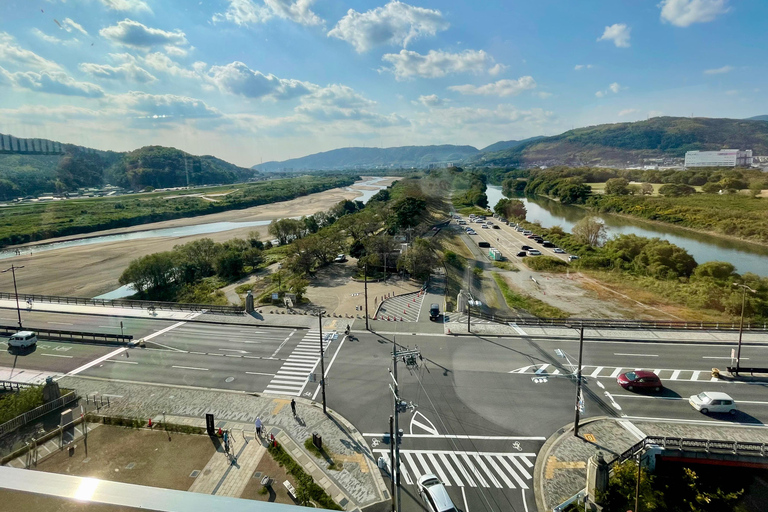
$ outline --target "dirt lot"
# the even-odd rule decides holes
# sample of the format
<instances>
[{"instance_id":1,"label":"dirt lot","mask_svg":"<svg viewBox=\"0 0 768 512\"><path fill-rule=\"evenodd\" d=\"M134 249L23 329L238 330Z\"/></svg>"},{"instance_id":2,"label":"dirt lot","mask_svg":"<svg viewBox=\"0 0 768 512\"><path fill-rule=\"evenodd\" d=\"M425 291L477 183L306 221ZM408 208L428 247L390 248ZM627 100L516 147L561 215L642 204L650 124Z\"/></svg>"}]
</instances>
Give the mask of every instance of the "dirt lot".
<instances>
[{"instance_id":1,"label":"dirt lot","mask_svg":"<svg viewBox=\"0 0 768 512\"><path fill-rule=\"evenodd\" d=\"M195 470L202 470L216 451L211 439L207 436L181 434L107 426L101 426L88 433L88 457L85 456L85 447L82 439L77 442L74 455L70 456L68 451L59 452L39 464L37 470L78 476L90 477L113 481L187 491L194 481L189 475Z\"/></svg>"},{"instance_id":2,"label":"dirt lot","mask_svg":"<svg viewBox=\"0 0 768 512\"><path fill-rule=\"evenodd\" d=\"M269 239L266 226L255 228L244 228L217 233L175 237L133 240L72 247L10 258L11 263L25 266L26 270L17 274L19 292L86 297L96 296L119 287L118 278L132 260L148 254L170 250L176 245L207 237L219 242L239 237L244 238L252 231L258 231L263 241ZM290 216L310 215L316 212L326 210L343 199L355 199L362 193L338 188L288 201L241 210L236 210L204 216L175 220L99 232L90 235L102 235L228 221L252 221L277 219ZM45 241L45 243L70 239L78 237L64 237ZM388 185L395 178L387 178L377 184Z\"/></svg>"}]
</instances>

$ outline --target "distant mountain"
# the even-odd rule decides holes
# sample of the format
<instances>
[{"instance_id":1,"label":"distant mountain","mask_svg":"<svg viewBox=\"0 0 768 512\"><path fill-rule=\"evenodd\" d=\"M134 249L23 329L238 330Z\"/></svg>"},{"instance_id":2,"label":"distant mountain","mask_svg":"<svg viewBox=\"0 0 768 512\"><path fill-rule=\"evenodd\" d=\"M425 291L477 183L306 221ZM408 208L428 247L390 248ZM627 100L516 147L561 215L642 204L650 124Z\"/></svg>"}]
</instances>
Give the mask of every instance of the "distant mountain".
<instances>
[{"instance_id":1,"label":"distant mountain","mask_svg":"<svg viewBox=\"0 0 768 512\"><path fill-rule=\"evenodd\" d=\"M768 115L758 115L760 116L756 116L745 119L747 120L766 121L768 121Z\"/></svg>"},{"instance_id":2,"label":"distant mountain","mask_svg":"<svg viewBox=\"0 0 768 512\"><path fill-rule=\"evenodd\" d=\"M516 141L517 140L504 141L500 141L490 145L480 150L481 153L495 152L513 148L520 145L543 138L543 136L538 136Z\"/></svg>"},{"instance_id":3,"label":"distant mountain","mask_svg":"<svg viewBox=\"0 0 768 512\"><path fill-rule=\"evenodd\" d=\"M420 167L432 164L459 162L471 156L478 154L479 150L471 146L440 145L436 146L412 146L385 148L372 148L358 147L337 149L279 162L272 161L256 165L251 168L266 172L290 170L298 171L313 170L331 170L365 168L398 167Z\"/></svg>"},{"instance_id":4,"label":"distant mountain","mask_svg":"<svg viewBox=\"0 0 768 512\"><path fill-rule=\"evenodd\" d=\"M736 119L658 117L645 121L599 125L571 130L559 135L530 141L505 150L481 154L472 159L475 163L486 165L514 166L519 165L624 165L637 163L646 158L684 157L686 150L718 150L724 148L752 149L757 154L768 154L768 124Z\"/></svg>"},{"instance_id":5,"label":"distant mountain","mask_svg":"<svg viewBox=\"0 0 768 512\"><path fill-rule=\"evenodd\" d=\"M260 176L257 171L237 166L212 156L195 156L174 148L158 146L149 146L127 153L104 151L42 139L20 139L7 135L0 134L0 200L7 200L30 195L73 191L82 187L100 187L108 183L139 191L148 186L160 188L194 185L241 182Z\"/></svg>"}]
</instances>

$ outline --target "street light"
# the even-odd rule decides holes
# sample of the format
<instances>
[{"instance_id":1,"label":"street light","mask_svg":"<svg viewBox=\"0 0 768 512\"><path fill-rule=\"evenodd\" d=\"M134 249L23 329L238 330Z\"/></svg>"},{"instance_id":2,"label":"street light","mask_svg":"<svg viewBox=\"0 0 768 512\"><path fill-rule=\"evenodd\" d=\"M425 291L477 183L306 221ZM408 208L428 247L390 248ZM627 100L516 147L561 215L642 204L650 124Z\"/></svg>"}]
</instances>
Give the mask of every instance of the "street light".
<instances>
[{"instance_id":1,"label":"street light","mask_svg":"<svg viewBox=\"0 0 768 512\"><path fill-rule=\"evenodd\" d=\"M324 352L322 326L322 318L326 311L318 310L317 314L319 323L320 348L321 376L321 387L322 391L323 411L324 414L327 414L326 405L325 379L324 362Z\"/></svg>"},{"instance_id":2,"label":"street light","mask_svg":"<svg viewBox=\"0 0 768 512\"><path fill-rule=\"evenodd\" d=\"M22 330L22 322L20 312L19 300L16 281L15 276L15 270L24 268L24 266L16 266L12 265L11 267L7 269L2 271L1 273L5 273L11 270L13 277L14 291L16 300L17 308L18 319L19 329Z\"/></svg>"},{"instance_id":3,"label":"street light","mask_svg":"<svg viewBox=\"0 0 768 512\"><path fill-rule=\"evenodd\" d=\"M743 325L745 305L746 295L747 289L752 293L756 293L756 290L753 289L746 285L737 283L733 283L734 286L741 287L743 290L743 297L742 302L740 322L738 344L737 350L736 365L736 375L740 374L739 373L740 365L740 356L742 344Z\"/></svg>"},{"instance_id":4,"label":"street light","mask_svg":"<svg viewBox=\"0 0 768 512\"><path fill-rule=\"evenodd\" d=\"M579 352L577 374L577 389L575 409L574 432L574 436L578 437L580 414L580 409L582 393L582 360L583 352L584 330L583 322L579 326ZM573 325L568 324L564 325L569 328L575 328Z\"/></svg>"}]
</instances>

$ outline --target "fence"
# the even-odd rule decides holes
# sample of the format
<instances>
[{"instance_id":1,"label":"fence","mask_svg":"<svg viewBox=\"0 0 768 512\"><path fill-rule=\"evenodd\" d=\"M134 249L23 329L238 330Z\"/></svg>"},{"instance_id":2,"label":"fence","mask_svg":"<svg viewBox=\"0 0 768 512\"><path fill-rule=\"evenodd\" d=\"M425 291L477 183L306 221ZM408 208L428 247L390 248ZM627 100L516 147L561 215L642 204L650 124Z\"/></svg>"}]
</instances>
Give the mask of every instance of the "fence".
<instances>
[{"instance_id":1,"label":"fence","mask_svg":"<svg viewBox=\"0 0 768 512\"><path fill-rule=\"evenodd\" d=\"M586 329L620 329L639 330L646 329L669 330L698 330L739 331L739 323L671 321L657 320L593 319L583 319L573 318L563 319L528 317L508 317L501 315L491 315L486 313L473 311L472 317L478 318L504 324L512 323L521 326L558 327L567 327L582 326ZM760 332L768 332L768 323L744 323L743 331Z\"/></svg>"},{"instance_id":2,"label":"fence","mask_svg":"<svg viewBox=\"0 0 768 512\"><path fill-rule=\"evenodd\" d=\"M0 391L6 392L7 391L18 391L22 388L32 387L40 384L28 383L22 383L10 381L0 380Z\"/></svg>"},{"instance_id":3,"label":"fence","mask_svg":"<svg viewBox=\"0 0 768 512\"><path fill-rule=\"evenodd\" d=\"M238 306L230 306L152 301L121 299L103 299L27 294L18 294L19 302L30 300L34 302L110 307L122 307L144 309L154 308L158 310L199 311L222 314L243 314L243 308ZM16 294L5 292L0 292L0 299L16 300Z\"/></svg>"},{"instance_id":4,"label":"fence","mask_svg":"<svg viewBox=\"0 0 768 512\"><path fill-rule=\"evenodd\" d=\"M609 464L619 464L633 457L650 446L657 446L667 450L682 450L725 453L737 455L754 456L764 457L768 456L768 443L749 442L725 440L719 440L687 438L656 436L647 436L621 454Z\"/></svg>"},{"instance_id":5,"label":"fence","mask_svg":"<svg viewBox=\"0 0 768 512\"><path fill-rule=\"evenodd\" d=\"M1 437L34 420L52 411L65 406L77 400L79 396L74 392L70 392L63 396L14 418L0 425L0 437Z\"/></svg>"},{"instance_id":6,"label":"fence","mask_svg":"<svg viewBox=\"0 0 768 512\"><path fill-rule=\"evenodd\" d=\"M68 341L84 341L114 343L127 343L134 339L132 335L115 334L107 333L98 333L75 331L67 331L47 329L39 329L31 327L25 327L25 330L33 331L37 333L38 337L46 339ZM19 331L18 326L14 326L0 325L0 335L9 336Z\"/></svg>"}]
</instances>

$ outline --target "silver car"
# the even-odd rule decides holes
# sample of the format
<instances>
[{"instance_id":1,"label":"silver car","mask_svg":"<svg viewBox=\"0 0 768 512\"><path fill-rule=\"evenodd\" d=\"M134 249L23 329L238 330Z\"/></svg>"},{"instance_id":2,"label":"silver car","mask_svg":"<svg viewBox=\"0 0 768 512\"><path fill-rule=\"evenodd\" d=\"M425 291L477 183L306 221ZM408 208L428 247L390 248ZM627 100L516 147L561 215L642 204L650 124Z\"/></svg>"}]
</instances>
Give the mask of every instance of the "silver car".
<instances>
[{"instance_id":1,"label":"silver car","mask_svg":"<svg viewBox=\"0 0 768 512\"><path fill-rule=\"evenodd\" d=\"M419 478L418 483L418 491L424 502L427 509L431 512L458 512L447 492L443 483L434 475L430 474L426 474Z\"/></svg>"}]
</instances>

